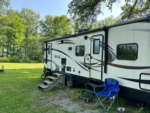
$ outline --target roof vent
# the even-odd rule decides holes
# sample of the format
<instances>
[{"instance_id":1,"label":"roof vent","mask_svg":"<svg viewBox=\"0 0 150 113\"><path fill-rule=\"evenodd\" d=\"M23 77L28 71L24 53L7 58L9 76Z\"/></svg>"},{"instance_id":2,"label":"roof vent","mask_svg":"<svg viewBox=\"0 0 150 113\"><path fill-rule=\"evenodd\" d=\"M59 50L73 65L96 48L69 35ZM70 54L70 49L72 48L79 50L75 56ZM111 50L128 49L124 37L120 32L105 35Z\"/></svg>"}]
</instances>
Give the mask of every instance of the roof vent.
<instances>
[{"instance_id":1,"label":"roof vent","mask_svg":"<svg viewBox=\"0 0 150 113\"><path fill-rule=\"evenodd\" d=\"M80 28L79 33L88 31L88 29L81 29Z\"/></svg>"}]
</instances>

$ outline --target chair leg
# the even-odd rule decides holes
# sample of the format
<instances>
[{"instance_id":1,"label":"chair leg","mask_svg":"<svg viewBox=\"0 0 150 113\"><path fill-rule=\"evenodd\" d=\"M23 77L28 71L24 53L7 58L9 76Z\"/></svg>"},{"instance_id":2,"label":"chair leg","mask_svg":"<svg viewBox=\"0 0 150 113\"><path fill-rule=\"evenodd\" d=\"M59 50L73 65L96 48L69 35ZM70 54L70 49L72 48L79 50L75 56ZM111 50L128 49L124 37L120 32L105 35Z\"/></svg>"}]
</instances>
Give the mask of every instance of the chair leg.
<instances>
[{"instance_id":1,"label":"chair leg","mask_svg":"<svg viewBox=\"0 0 150 113\"><path fill-rule=\"evenodd\" d=\"M95 105L97 105L99 102L103 107L106 112L107 111L105 107L99 97L96 95L97 96L97 100L98 100Z\"/></svg>"},{"instance_id":2,"label":"chair leg","mask_svg":"<svg viewBox=\"0 0 150 113\"><path fill-rule=\"evenodd\" d=\"M117 95L117 109L118 107L118 93Z\"/></svg>"},{"instance_id":3,"label":"chair leg","mask_svg":"<svg viewBox=\"0 0 150 113\"><path fill-rule=\"evenodd\" d=\"M111 103L107 110L108 111L112 105L116 97L115 97Z\"/></svg>"}]
</instances>

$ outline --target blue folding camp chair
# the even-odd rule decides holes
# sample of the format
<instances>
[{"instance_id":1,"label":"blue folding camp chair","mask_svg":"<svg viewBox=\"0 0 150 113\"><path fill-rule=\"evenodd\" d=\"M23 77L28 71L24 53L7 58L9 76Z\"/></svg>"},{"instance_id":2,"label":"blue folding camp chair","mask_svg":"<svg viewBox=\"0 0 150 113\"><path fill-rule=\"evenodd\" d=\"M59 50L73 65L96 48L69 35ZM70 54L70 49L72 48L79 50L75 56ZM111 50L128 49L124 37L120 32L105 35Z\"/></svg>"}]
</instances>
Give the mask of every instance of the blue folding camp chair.
<instances>
[{"instance_id":1,"label":"blue folding camp chair","mask_svg":"<svg viewBox=\"0 0 150 113\"><path fill-rule=\"evenodd\" d=\"M91 86L94 87L94 91L96 95L97 99L97 101L95 105L95 106L100 103L103 107L105 110L106 111L108 111L112 105L114 101L116 98L117 96L117 108L118 106L118 95L119 89L118 85L119 87L119 82L116 80L111 78L107 78L106 80L105 78L105 85L93 85ZM107 98L109 98L111 102L108 108L106 110L106 108L103 103L104 101L105 103ZM97 87L104 87L105 86L105 89L104 90L100 92L96 92L95 89ZM105 97L102 99L101 101L101 97Z\"/></svg>"}]
</instances>

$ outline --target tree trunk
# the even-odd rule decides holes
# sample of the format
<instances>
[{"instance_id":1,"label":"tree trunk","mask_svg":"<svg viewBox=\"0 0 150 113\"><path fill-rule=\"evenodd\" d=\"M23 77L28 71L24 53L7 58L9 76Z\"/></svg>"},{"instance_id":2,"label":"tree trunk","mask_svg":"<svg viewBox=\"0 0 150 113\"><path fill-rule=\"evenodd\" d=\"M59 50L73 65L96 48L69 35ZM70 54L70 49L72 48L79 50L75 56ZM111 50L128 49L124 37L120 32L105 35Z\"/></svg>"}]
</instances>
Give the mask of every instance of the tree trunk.
<instances>
[{"instance_id":1,"label":"tree trunk","mask_svg":"<svg viewBox=\"0 0 150 113\"><path fill-rule=\"evenodd\" d=\"M4 48L4 36L3 39L3 45L2 52L2 56L3 58Z\"/></svg>"}]
</instances>

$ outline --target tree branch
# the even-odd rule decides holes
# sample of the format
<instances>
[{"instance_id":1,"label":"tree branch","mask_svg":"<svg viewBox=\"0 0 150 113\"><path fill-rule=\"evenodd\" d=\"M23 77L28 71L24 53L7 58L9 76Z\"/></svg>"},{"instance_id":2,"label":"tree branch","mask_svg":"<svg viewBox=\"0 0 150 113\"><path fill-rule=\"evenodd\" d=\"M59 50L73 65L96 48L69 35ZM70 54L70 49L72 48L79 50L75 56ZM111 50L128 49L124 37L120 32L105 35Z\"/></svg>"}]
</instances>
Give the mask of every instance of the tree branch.
<instances>
[{"instance_id":1,"label":"tree branch","mask_svg":"<svg viewBox=\"0 0 150 113\"><path fill-rule=\"evenodd\" d=\"M129 15L128 16L128 20L129 18L130 17L133 10L136 5L138 0L136 0L133 6L130 11Z\"/></svg>"}]
</instances>

